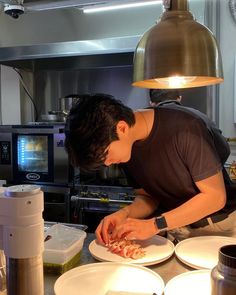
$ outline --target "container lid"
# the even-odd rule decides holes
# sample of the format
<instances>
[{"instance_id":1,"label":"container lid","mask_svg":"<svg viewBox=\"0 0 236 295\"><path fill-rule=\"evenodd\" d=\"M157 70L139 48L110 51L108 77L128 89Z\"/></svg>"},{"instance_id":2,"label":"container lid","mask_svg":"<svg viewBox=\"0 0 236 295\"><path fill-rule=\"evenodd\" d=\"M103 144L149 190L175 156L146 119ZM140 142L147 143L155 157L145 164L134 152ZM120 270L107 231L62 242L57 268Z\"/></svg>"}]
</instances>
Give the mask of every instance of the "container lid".
<instances>
[{"instance_id":1,"label":"container lid","mask_svg":"<svg viewBox=\"0 0 236 295\"><path fill-rule=\"evenodd\" d=\"M23 197L36 194L36 193L40 192L41 189L40 186L36 185L27 184L23 184L21 185L16 185L7 187L4 193L6 197Z\"/></svg>"},{"instance_id":2,"label":"container lid","mask_svg":"<svg viewBox=\"0 0 236 295\"><path fill-rule=\"evenodd\" d=\"M55 224L46 231L44 235L46 240L45 245L45 250L59 250L61 251L66 250L76 242L79 240L83 240L86 236L86 233L82 230L73 228L60 224Z\"/></svg>"},{"instance_id":3,"label":"container lid","mask_svg":"<svg viewBox=\"0 0 236 295\"><path fill-rule=\"evenodd\" d=\"M219 253L219 261L224 265L229 267L236 268L236 244L231 244L233 245L226 245L220 248Z\"/></svg>"}]
</instances>

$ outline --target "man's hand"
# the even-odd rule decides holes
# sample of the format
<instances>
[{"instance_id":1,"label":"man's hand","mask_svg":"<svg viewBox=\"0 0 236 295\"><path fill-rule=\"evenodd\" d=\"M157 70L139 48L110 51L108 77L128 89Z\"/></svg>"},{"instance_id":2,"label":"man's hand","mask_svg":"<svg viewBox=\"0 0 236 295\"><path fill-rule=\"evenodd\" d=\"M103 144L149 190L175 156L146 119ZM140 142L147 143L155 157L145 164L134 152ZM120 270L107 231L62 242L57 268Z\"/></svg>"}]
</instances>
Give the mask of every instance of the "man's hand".
<instances>
[{"instance_id":1,"label":"man's hand","mask_svg":"<svg viewBox=\"0 0 236 295\"><path fill-rule=\"evenodd\" d=\"M126 226L126 220L134 220L138 222L137 227L141 223L141 228L139 229L137 228L137 231L142 231L143 222L145 225L148 220L139 220L151 215L155 209L156 209L157 205L146 192L142 189L136 192L141 195L136 196L136 197L132 204L129 205L120 210L105 217L100 223L97 228L95 232L98 243L103 245L108 243L110 239L112 239L117 235L122 236L122 234L118 234L119 225L120 227L124 222L124 228L122 227L126 237L127 233L125 229L128 224L129 227L129 221ZM155 235L155 229L154 218L152 222L149 219L149 224L150 228L146 228L146 232L138 235L144 237L140 239L145 239L145 235L149 237ZM133 218L127 218L131 216Z\"/></svg>"},{"instance_id":2,"label":"man's hand","mask_svg":"<svg viewBox=\"0 0 236 295\"><path fill-rule=\"evenodd\" d=\"M119 225L112 231L111 238L116 240L118 239L125 238L129 240L133 240L136 239L141 240L145 240L152 237L153 236L158 233L158 230L155 224L155 220L154 218L142 220L138 219L131 218L127 218L124 222Z\"/></svg>"},{"instance_id":3,"label":"man's hand","mask_svg":"<svg viewBox=\"0 0 236 295\"><path fill-rule=\"evenodd\" d=\"M103 218L99 224L95 232L98 244L104 245L108 244L109 241L111 237L112 233L115 229L118 226L123 222L125 221L128 215L127 210L124 208Z\"/></svg>"}]
</instances>

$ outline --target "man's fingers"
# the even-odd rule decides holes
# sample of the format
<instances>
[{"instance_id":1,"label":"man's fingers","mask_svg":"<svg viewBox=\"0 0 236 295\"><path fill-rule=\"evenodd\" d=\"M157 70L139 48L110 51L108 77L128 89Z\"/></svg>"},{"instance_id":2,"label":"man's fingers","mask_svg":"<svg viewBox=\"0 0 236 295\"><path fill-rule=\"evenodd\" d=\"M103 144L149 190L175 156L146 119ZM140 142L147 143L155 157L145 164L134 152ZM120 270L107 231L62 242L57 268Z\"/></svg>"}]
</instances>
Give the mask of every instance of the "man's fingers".
<instances>
[{"instance_id":1,"label":"man's fingers","mask_svg":"<svg viewBox=\"0 0 236 295\"><path fill-rule=\"evenodd\" d=\"M112 239L118 239L127 238L128 236L132 236L132 235L135 230L135 226L132 224L131 224L125 223L127 224L123 224L115 229L112 233Z\"/></svg>"},{"instance_id":2,"label":"man's fingers","mask_svg":"<svg viewBox=\"0 0 236 295\"><path fill-rule=\"evenodd\" d=\"M126 239L129 240L137 240L137 238L135 232L130 232L132 233L129 233L126 235Z\"/></svg>"},{"instance_id":3,"label":"man's fingers","mask_svg":"<svg viewBox=\"0 0 236 295\"><path fill-rule=\"evenodd\" d=\"M105 243L102 236L102 229L101 231L102 227L102 224L101 221L95 232L96 238L98 243L102 245L105 245Z\"/></svg>"}]
</instances>

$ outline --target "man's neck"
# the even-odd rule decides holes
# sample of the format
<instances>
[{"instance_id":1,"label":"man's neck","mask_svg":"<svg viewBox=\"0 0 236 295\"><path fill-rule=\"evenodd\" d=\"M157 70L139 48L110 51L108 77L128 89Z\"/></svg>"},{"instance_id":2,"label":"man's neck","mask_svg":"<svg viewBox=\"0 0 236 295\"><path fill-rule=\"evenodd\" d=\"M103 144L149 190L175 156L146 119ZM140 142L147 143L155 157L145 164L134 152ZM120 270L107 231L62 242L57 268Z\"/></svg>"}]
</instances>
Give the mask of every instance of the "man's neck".
<instances>
[{"instance_id":1,"label":"man's neck","mask_svg":"<svg viewBox=\"0 0 236 295\"><path fill-rule=\"evenodd\" d=\"M147 139L151 131L153 125L154 115L154 111L151 109L142 109L135 111L135 120L136 120L135 124L133 128L133 133L134 141L139 140L143 140Z\"/></svg>"}]
</instances>

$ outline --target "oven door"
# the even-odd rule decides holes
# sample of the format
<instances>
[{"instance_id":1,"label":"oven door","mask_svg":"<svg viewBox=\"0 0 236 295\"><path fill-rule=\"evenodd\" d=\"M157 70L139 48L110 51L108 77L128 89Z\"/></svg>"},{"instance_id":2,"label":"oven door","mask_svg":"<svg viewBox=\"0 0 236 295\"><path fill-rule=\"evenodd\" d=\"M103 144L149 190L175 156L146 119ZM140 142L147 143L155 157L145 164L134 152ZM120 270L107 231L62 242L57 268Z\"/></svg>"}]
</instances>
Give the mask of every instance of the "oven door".
<instances>
[{"instance_id":1,"label":"oven door","mask_svg":"<svg viewBox=\"0 0 236 295\"><path fill-rule=\"evenodd\" d=\"M13 171L14 179L18 182L26 183L33 182L44 183L53 182L54 177L53 172L53 134L22 133L13 133Z\"/></svg>"}]
</instances>

